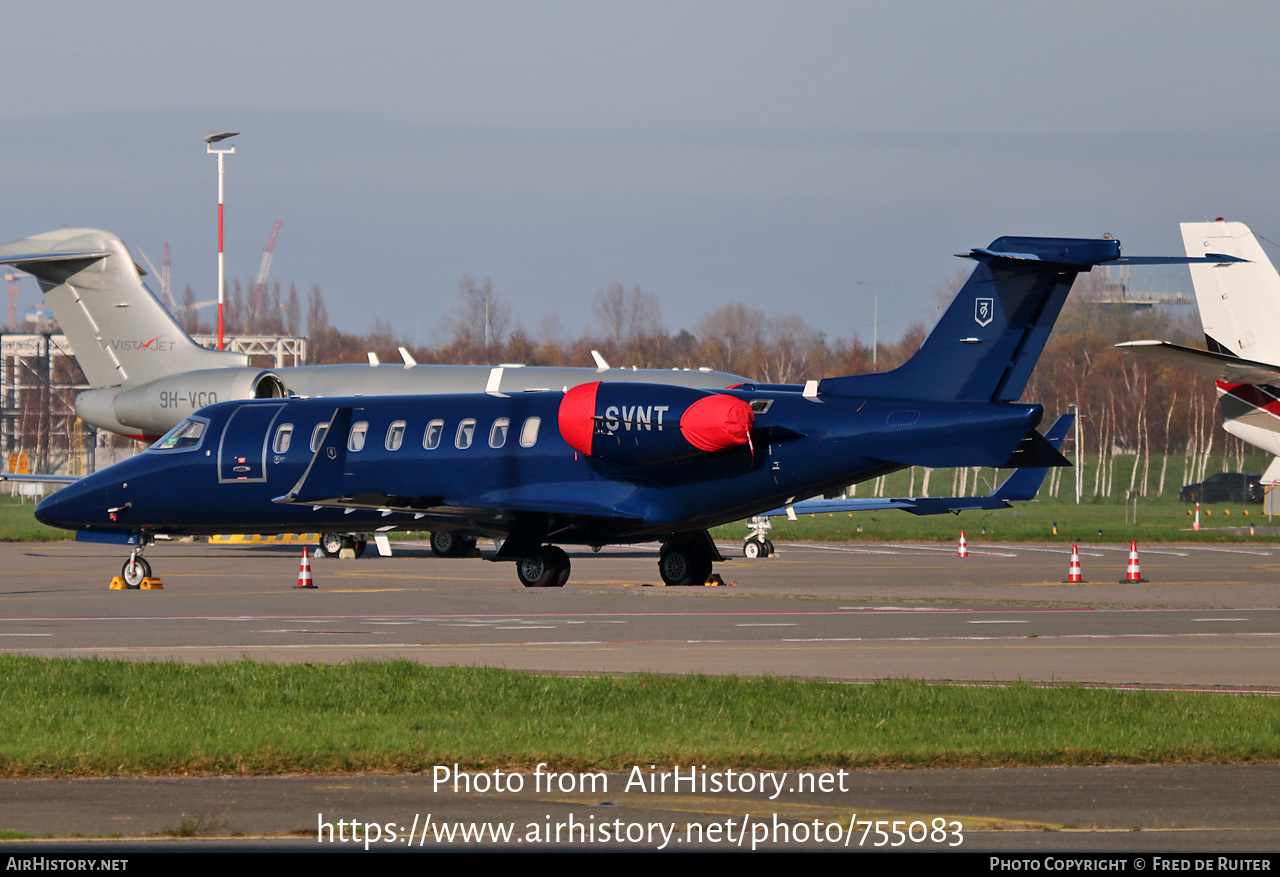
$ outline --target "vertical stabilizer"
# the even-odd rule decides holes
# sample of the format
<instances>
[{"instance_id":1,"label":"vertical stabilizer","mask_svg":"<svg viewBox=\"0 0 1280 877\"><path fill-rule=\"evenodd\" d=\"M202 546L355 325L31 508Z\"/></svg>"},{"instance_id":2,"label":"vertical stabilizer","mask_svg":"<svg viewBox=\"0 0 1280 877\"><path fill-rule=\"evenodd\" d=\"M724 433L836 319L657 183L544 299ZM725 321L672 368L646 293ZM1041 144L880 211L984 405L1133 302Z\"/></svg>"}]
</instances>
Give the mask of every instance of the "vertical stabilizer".
<instances>
[{"instance_id":1,"label":"vertical stabilizer","mask_svg":"<svg viewBox=\"0 0 1280 877\"><path fill-rule=\"evenodd\" d=\"M824 380L819 383L819 393L983 402L1014 401L1020 397L1077 275L1100 263L1114 261L1120 257L1118 240L1005 237L965 255L979 263L915 355L900 367L890 372Z\"/></svg>"},{"instance_id":2,"label":"vertical stabilizer","mask_svg":"<svg viewBox=\"0 0 1280 877\"><path fill-rule=\"evenodd\" d=\"M0 246L0 264L15 264L36 278L92 387L132 386L187 371L248 365L247 355L209 350L196 344L141 282L140 272L121 238L101 230L64 228Z\"/></svg>"},{"instance_id":3,"label":"vertical stabilizer","mask_svg":"<svg viewBox=\"0 0 1280 877\"><path fill-rule=\"evenodd\" d=\"M1183 223L1180 227L1187 256L1220 254L1242 258L1249 261L1214 264L1193 264L1189 266L1198 306L1209 350L1269 364L1280 364L1280 278L1257 238L1244 223L1220 221Z\"/></svg>"}]
</instances>

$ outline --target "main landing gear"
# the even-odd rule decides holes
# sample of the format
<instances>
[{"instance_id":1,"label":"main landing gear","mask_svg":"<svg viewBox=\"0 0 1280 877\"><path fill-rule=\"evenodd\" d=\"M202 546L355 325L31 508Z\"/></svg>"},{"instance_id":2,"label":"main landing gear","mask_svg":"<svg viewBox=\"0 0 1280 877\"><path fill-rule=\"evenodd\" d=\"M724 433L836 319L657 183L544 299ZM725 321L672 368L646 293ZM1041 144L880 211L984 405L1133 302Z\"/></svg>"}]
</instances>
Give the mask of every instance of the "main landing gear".
<instances>
[{"instance_id":1,"label":"main landing gear","mask_svg":"<svg viewBox=\"0 0 1280 877\"><path fill-rule=\"evenodd\" d=\"M693 586L705 584L710 577L714 561L721 559L708 534L704 531L699 534L692 534L674 538L664 543L659 559L659 573L667 586Z\"/></svg>"},{"instance_id":2,"label":"main landing gear","mask_svg":"<svg viewBox=\"0 0 1280 877\"><path fill-rule=\"evenodd\" d=\"M767 557L773 554L775 549L772 542L767 539L759 539L752 537L745 541L743 547L743 556L748 559L756 559L762 557Z\"/></svg>"},{"instance_id":3,"label":"main landing gear","mask_svg":"<svg viewBox=\"0 0 1280 877\"><path fill-rule=\"evenodd\" d=\"M566 552L554 545L544 545L532 556L519 559L516 564L518 578L525 587L563 587L569 578L571 564Z\"/></svg>"},{"instance_id":4,"label":"main landing gear","mask_svg":"<svg viewBox=\"0 0 1280 877\"><path fill-rule=\"evenodd\" d=\"M323 533L320 538L318 545L319 552L327 557L340 557L343 550L347 549L353 551L355 559L361 557L367 546L367 540L354 534L330 533Z\"/></svg>"},{"instance_id":5,"label":"main landing gear","mask_svg":"<svg viewBox=\"0 0 1280 877\"><path fill-rule=\"evenodd\" d=\"M442 558L451 558L468 556L474 549L477 542L474 537L465 536L455 531L432 531L430 538L430 545L433 555Z\"/></svg>"},{"instance_id":6,"label":"main landing gear","mask_svg":"<svg viewBox=\"0 0 1280 877\"><path fill-rule=\"evenodd\" d=\"M767 537L767 532L773 528L768 516L755 516L747 520L747 527L750 532L743 545L743 556L748 559L755 559L761 557L768 557L774 553L774 545Z\"/></svg>"},{"instance_id":7,"label":"main landing gear","mask_svg":"<svg viewBox=\"0 0 1280 877\"><path fill-rule=\"evenodd\" d=\"M706 530L672 537L664 543L659 560L659 572L667 586L692 586L705 584L711 576L713 563L723 559ZM564 587L570 575L570 559L563 549L553 545L544 544L526 556L513 558L514 552L503 558L500 553L497 559L515 559L518 579L526 587ZM518 550L530 551L532 546L527 543Z\"/></svg>"}]
</instances>

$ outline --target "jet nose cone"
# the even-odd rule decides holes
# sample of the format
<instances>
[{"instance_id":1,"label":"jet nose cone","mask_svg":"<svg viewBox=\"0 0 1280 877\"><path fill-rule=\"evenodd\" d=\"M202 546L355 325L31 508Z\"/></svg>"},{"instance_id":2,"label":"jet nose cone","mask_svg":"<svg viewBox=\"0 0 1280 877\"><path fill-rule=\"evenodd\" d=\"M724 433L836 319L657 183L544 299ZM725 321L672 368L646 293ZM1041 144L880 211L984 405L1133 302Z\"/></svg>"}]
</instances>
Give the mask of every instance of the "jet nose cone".
<instances>
[{"instance_id":1,"label":"jet nose cone","mask_svg":"<svg viewBox=\"0 0 1280 877\"><path fill-rule=\"evenodd\" d=\"M38 503L35 510L35 516L38 521L49 526L72 529L91 523L105 523L107 519L105 508L106 492L100 487L80 481L61 488Z\"/></svg>"},{"instance_id":2,"label":"jet nose cone","mask_svg":"<svg viewBox=\"0 0 1280 877\"><path fill-rule=\"evenodd\" d=\"M35 518L41 523L50 526L61 527L66 517L63 494L72 488L64 487L39 502L34 511Z\"/></svg>"}]
</instances>

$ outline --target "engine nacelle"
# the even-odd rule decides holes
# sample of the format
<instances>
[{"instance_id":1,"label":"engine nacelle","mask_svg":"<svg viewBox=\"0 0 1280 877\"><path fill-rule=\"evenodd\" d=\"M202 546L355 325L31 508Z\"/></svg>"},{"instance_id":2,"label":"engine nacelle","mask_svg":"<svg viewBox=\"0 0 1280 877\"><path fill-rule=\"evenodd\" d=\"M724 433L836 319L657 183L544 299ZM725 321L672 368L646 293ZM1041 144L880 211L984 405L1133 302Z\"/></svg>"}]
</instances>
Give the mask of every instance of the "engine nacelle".
<instances>
[{"instance_id":1,"label":"engine nacelle","mask_svg":"<svg viewBox=\"0 0 1280 877\"><path fill-rule=\"evenodd\" d=\"M129 388L106 388L83 392L76 397L76 410L81 419L98 427L118 432L136 431L141 436L161 436L199 408L221 401L284 397L287 393L283 381L273 372L252 368L221 368L189 372Z\"/></svg>"},{"instance_id":2,"label":"engine nacelle","mask_svg":"<svg viewBox=\"0 0 1280 877\"><path fill-rule=\"evenodd\" d=\"M726 394L664 385L596 382L568 389L560 405L558 419L561 435L571 447L589 457L620 463L660 464L748 444L755 415L747 401Z\"/></svg>"}]
</instances>

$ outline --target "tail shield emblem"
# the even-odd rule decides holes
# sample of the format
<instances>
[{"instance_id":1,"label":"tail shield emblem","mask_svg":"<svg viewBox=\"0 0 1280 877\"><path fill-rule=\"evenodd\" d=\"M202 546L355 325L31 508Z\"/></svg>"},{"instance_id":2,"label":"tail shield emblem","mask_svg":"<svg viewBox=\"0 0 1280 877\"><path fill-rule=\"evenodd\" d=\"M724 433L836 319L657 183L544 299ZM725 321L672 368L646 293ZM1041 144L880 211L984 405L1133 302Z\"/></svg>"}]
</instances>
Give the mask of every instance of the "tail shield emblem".
<instances>
[{"instance_id":1,"label":"tail shield emblem","mask_svg":"<svg viewBox=\"0 0 1280 877\"><path fill-rule=\"evenodd\" d=\"M994 309L994 299L989 297L984 297L975 299L975 320L979 326L985 327L993 321Z\"/></svg>"}]
</instances>

